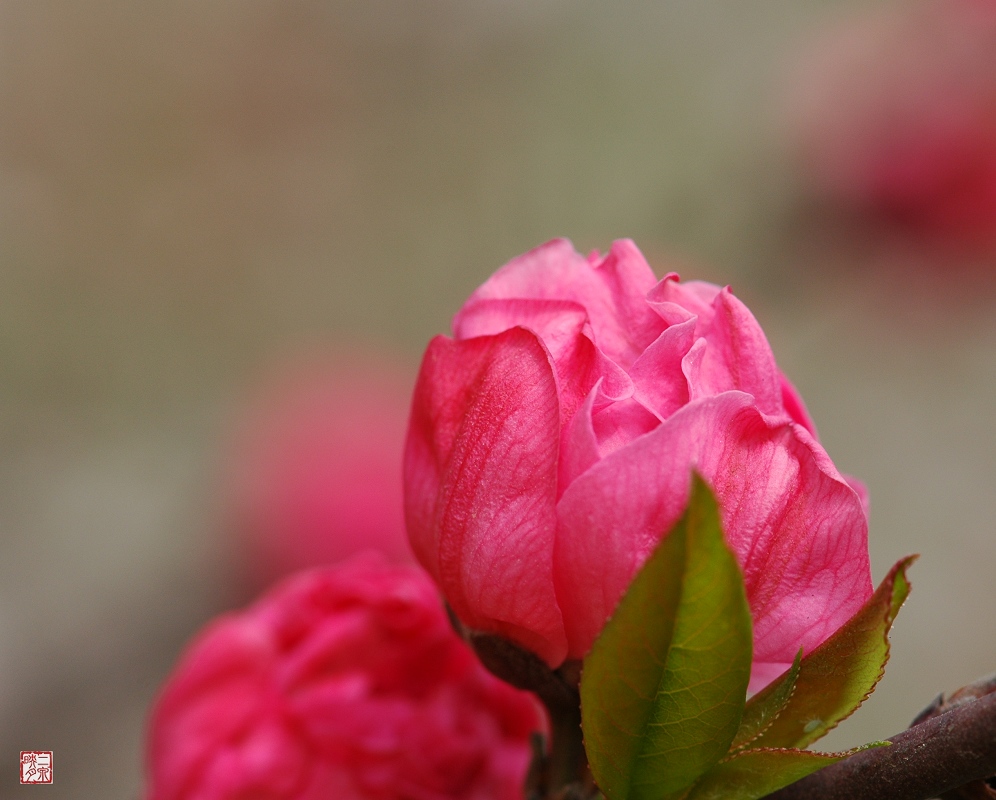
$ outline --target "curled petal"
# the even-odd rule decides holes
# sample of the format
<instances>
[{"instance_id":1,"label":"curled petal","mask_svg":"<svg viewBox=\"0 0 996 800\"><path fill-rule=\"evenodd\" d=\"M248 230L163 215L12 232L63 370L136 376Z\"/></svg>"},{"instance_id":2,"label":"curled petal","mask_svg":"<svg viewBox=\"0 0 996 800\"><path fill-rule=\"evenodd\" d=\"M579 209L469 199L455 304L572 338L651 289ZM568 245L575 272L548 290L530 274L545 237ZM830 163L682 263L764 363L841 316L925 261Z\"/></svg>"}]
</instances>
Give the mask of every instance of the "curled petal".
<instances>
[{"instance_id":1,"label":"curled petal","mask_svg":"<svg viewBox=\"0 0 996 800\"><path fill-rule=\"evenodd\" d=\"M700 281L679 282L679 276L675 273L670 273L647 294L647 304L669 325L677 324L693 317L697 318L696 335L700 336L711 322L714 313L713 302L720 290L720 286Z\"/></svg>"},{"instance_id":2,"label":"curled petal","mask_svg":"<svg viewBox=\"0 0 996 800\"><path fill-rule=\"evenodd\" d=\"M708 343L701 363L696 384L692 386L692 399L714 395L731 390L742 391L752 395L759 410L767 414L782 414L782 390L781 377L769 344L760 326L745 305L732 295L728 287L719 291L712 302L713 312L701 333Z\"/></svg>"},{"instance_id":3,"label":"curled petal","mask_svg":"<svg viewBox=\"0 0 996 800\"><path fill-rule=\"evenodd\" d=\"M651 269L631 241L616 242L604 260L594 264L576 252L568 240L556 239L514 259L499 270L472 295L468 304L484 299L510 299L567 300L579 304L587 310L596 346L620 366L628 367L649 343L657 337L664 326L645 302L645 296L653 287L656 280Z\"/></svg>"},{"instance_id":4,"label":"curled petal","mask_svg":"<svg viewBox=\"0 0 996 800\"><path fill-rule=\"evenodd\" d=\"M780 374L780 380L783 406L786 412L793 421L803 426L814 438L819 439L815 425L801 397L795 387L784 374Z\"/></svg>"},{"instance_id":5,"label":"curled petal","mask_svg":"<svg viewBox=\"0 0 996 800\"><path fill-rule=\"evenodd\" d=\"M665 419L688 402L690 398L688 379L683 372L683 360L693 345L694 341L695 321L693 317L685 321L671 325L644 351L629 371L635 387L634 396L661 420Z\"/></svg>"},{"instance_id":6,"label":"curled petal","mask_svg":"<svg viewBox=\"0 0 996 800\"><path fill-rule=\"evenodd\" d=\"M161 775L154 798L180 798L188 785L198 779L204 767L205 754L219 750L234 736L253 724L265 700L266 677L274 657L272 645L255 624L229 615L216 620L188 647L177 670L177 675L158 700L155 713L161 722L150 729L147 747L147 762Z\"/></svg>"},{"instance_id":7,"label":"curled petal","mask_svg":"<svg viewBox=\"0 0 996 800\"><path fill-rule=\"evenodd\" d=\"M569 420L597 381L603 378L606 391L615 398L632 394L632 384L626 373L598 351L592 341L588 316L584 307L571 300L484 299L468 303L454 318L454 333L457 340L497 334L519 325L534 333L548 350L555 367L562 420Z\"/></svg>"},{"instance_id":8,"label":"curled petal","mask_svg":"<svg viewBox=\"0 0 996 800\"><path fill-rule=\"evenodd\" d=\"M591 391L566 427L562 437L559 464L558 501L566 488L581 474L600 459L599 443L593 425L593 408L600 389L599 383Z\"/></svg>"}]
</instances>

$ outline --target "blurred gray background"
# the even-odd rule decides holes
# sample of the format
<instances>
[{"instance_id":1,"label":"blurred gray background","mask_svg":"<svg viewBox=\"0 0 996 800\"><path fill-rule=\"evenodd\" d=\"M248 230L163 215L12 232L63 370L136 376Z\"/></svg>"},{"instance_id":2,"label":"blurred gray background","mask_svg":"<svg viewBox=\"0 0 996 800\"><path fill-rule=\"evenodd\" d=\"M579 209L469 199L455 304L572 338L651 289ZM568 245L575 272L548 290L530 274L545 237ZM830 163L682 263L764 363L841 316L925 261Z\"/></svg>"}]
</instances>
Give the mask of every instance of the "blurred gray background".
<instances>
[{"instance_id":1,"label":"blurred gray background","mask_svg":"<svg viewBox=\"0 0 996 800\"><path fill-rule=\"evenodd\" d=\"M782 367L800 387L836 465L868 483L872 500L871 551L876 582L899 556L919 551L912 597L896 625L892 662L879 692L825 744L835 749L895 733L938 693L996 669L996 298L985 272L996 260L973 256L972 270L817 205L801 190L779 130L781 86L808 38L835 19L870 4L792 0L680 0L614 3L556 0L206 0L0 0L0 797L135 798L140 794L142 729L147 706L190 633L218 610L243 602L216 520L218 453L233 409L261 367L304 342L372 342L413 363L471 290L506 260L554 236L569 236L579 249L606 248L614 237L634 237L658 271L731 284L764 325ZM55 784L45 788L17 786L17 752L23 749L54 750Z\"/></svg>"}]
</instances>

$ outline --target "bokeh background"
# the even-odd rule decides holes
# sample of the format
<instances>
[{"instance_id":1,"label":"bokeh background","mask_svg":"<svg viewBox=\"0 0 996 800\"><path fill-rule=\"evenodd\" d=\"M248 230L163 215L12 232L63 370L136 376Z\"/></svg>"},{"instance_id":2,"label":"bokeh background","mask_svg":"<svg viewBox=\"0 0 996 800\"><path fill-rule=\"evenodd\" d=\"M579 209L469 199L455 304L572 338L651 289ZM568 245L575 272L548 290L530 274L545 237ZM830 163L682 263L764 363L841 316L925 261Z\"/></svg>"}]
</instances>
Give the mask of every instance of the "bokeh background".
<instances>
[{"instance_id":1,"label":"bokeh background","mask_svg":"<svg viewBox=\"0 0 996 800\"><path fill-rule=\"evenodd\" d=\"M580 250L605 249L614 237L634 237L657 271L731 284L764 325L782 367L798 386L838 467L866 481L872 497L871 552L876 582L899 556L919 551L912 597L896 625L889 674L868 704L825 742L835 749L897 732L938 693L996 669L996 295L989 274L996 260L985 246L944 243L825 200L807 183L785 123L799 70L816 37L888 4L809 0L592 2L588 0L146 0L0 0L0 797L136 798L140 795L142 730L147 707L185 641L206 619L248 599L237 542L223 532L221 494L234 422L266 371L309 348L378 350L413 371L426 340L442 330L468 293L505 260L554 236L569 236ZM23 749L54 750L56 782L45 788L17 786L17 752Z\"/></svg>"}]
</instances>

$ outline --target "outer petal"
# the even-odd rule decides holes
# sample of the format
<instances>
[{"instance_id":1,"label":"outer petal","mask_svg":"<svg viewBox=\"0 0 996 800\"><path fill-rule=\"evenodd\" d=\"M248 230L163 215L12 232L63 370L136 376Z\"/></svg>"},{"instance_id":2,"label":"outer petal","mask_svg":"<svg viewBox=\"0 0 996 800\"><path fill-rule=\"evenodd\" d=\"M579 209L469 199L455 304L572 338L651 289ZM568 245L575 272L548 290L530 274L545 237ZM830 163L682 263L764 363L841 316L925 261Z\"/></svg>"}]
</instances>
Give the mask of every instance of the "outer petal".
<instances>
[{"instance_id":1,"label":"outer petal","mask_svg":"<svg viewBox=\"0 0 996 800\"><path fill-rule=\"evenodd\" d=\"M452 630L439 602L437 589L420 569L388 565L375 553L332 567L300 573L270 591L249 609L222 617L207 628L188 649L155 706L149 724L147 800L223 800L259 798L367 800L400 797L427 800L514 800L527 768L530 731L545 727L535 699L493 678Z\"/></svg>"},{"instance_id":2,"label":"outer petal","mask_svg":"<svg viewBox=\"0 0 996 800\"><path fill-rule=\"evenodd\" d=\"M625 240L614 243L608 255L599 263L593 264L576 252L568 240L557 239L514 259L503 267L471 295L467 305L483 299L509 299L568 300L583 306L587 312L597 347L614 361L626 369L666 326L645 302L645 295L655 286L655 276L633 243Z\"/></svg>"},{"instance_id":3,"label":"outer petal","mask_svg":"<svg viewBox=\"0 0 996 800\"><path fill-rule=\"evenodd\" d=\"M266 701L266 675L275 657L272 644L258 625L232 614L218 619L201 633L188 647L177 669L177 675L157 701L152 713L159 723L150 728L147 749L149 771L157 777L149 800L176 800L204 770L208 754L218 750L239 731L252 727Z\"/></svg>"},{"instance_id":4,"label":"outer petal","mask_svg":"<svg viewBox=\"0 0 996 800\"><path fill-rule=\"evenodd\" d=\"M676 522L686 503L691 469L696 467L712 485L720 501L729 542L743 568L754 624L756 669L769 662L790 662L800 645L810 651L848 618L872 592L866 542L867 523L859 500L812 437L800 426L762 416L745 393L729 392L684 407L650 433L598 462L575 480L561 498L555 560L558 597L563 610L571 657L583 657L633 576L661 536Z\"/></svg>"},{"instance_id":5,"label":"outer petal","mask_svg":"<svg viewBox=\"0 0 996 800\"><path fill-rule=\"evenodd\" d=\"M456 614L472 628L501 634L536 652L554 667L566 656L566 640L553 586L552 565L560 423L556 383L547 352L534 334L520 327L499 334L455 342L439 336L428 347L416 387L405 457L406 519L414 552L436 580Z\"/></svg>"},{"instance_id":6,"label":"outer petal","mask_svg":"<svg viewBox=\"0 0 996 800\"><path fill-rule=\"evenodd\" d=\"M792 420L806 428L814 438L819 439L818 432L805 404L795 387L784 374L780 372L780 379L783 407Z\"/></svg>"}]
</instances>

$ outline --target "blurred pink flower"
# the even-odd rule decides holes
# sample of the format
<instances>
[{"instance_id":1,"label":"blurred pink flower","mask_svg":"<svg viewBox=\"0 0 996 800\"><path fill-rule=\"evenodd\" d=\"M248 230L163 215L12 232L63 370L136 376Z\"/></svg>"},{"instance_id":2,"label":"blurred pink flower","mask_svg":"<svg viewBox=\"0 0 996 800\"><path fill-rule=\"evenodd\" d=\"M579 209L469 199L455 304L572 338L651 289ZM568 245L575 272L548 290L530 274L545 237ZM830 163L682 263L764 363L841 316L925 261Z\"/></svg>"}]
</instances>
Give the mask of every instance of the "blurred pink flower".
<instances>
[{"instance_id":1,"label":"blurred pink flower","mask_svg":"<svg viewBox=\"0 0 996 800\"><path fill-rule=\"evenodd\" d=\"M247 610L219 617L195 638L163 688L150 717L146 752L148 800L519 800L530 756L529 735L544 726L535 700L491 676L451 628L431 581L417 567L388 565L379 558L369 557L299 574L280 584Z\"/></svg>"},{"instance_id":2,"label":"blurred pink flower","mask_svg":"<svg viewBox=\"0 0 996 800\"><path fill-rule=\"evenodd\" d=\"M413 547L458 616L471 628L502 635L538 653L550 666L585 655L640 565L684 510L693 467L701 472L719 496L728 540L744 572L754 627L754 686L786 669L800 647L811 651L857 611L871 591L863 490L842 477L822 448L800 398L779 370L758 322L730 291L705 282L680 283L673 273L659 283L632 242L617 241L606 256L579 256L566 240L556 240L511 261L474 292L454 320L454 339L438 336L427 347L415 393L405 459L406 516Z\"/></svg>"},{"instance_id":3,"label":"blurred pink flower","mask_svg":"<svg viewBox=\"0 0 996 800\"><path fill-rule=\"evenodd\" d=\"M793 71L793 87L789 99L790 132L810 177L820 191L847 204L910 226L914 230L970 245L996 244L996 5L989 0L915 0L854 17L822 35Z\"/></svg>"},{"instance_id":4,"label":"blurred pink flower","mask_svg":"<svg viewBox=\"0 0 996 800\"><path fill-rule=\"evenodd\" d=\"M257 586L301 568L336 562L360 550L377 549L397 563L413 560L404 529L401 481L401 460L412 385L410 373L385 358L370 354L354 353L347 357L304 357L286 364L265 382L242 415L223 467L223 523L232 533Z\"/></svg>"}]
</instances>

